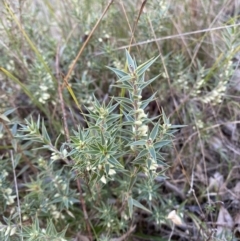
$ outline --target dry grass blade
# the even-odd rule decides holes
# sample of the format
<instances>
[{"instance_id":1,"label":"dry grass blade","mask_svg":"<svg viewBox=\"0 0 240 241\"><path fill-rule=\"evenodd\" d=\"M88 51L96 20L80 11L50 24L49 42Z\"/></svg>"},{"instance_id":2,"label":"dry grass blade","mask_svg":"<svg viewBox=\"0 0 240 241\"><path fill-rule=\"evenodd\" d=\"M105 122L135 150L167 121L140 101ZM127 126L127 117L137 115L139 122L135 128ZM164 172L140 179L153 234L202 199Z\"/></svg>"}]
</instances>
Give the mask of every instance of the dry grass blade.
<instances>
[{"instance_id":1,"label":"dry grass blade","mask_svg":"<svg viewBox=\"0 0 240 241\"><path fill-rule=\"evenodd\" d=\"M234 27L240 26L240 23L236 23L238 24L231 24L226 26L222 26L210 28L188 32L183 33L179 34L164 36L166 37L161 37L156 39L152 39L135 43L126 45L113 49L111 50L113 51L117 51L127 49L130 47L134 47L148 44L161 41L174 39L178 38L182 38L184 36L189 36L197 34L204 33L208 32L221 30ZM101 52L95 52L94 55L95 56L103 55L107 53L103 51ZM237 48L236 52L238 50Z\"/></svg>"}]
</instances>

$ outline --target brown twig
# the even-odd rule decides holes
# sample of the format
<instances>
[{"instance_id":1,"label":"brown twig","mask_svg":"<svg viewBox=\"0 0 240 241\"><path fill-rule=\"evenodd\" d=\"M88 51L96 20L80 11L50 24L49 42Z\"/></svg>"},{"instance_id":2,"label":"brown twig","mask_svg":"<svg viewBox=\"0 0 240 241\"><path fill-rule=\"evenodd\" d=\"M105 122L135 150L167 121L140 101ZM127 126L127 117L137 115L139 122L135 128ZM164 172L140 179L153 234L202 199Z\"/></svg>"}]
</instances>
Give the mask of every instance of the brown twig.
<instances>
[{"instance_id":1,"label":"brown twig","mask_svg":"<svg viewBox=\"0 0 240 241\"><path fill-rule=\"evenodd\" d=\"M84 217L86 223L88 234L90 240L93 240L91 232L91 229L89 221L86 207L84 197L83 199L83 194L82 192L80 179L78 177L77 181L77 185L80 195L80 201L82 206Z\"/></svg>"},{"instance_id":2,"label":"brown twig","mask_svg":"<svg viewBox=\"0 0 240 241\"><path fill-rule=\"evenodd\" d=\"M132 29L132 33L130 41L128 48L128 52L130 52L131 46L134 39L134 33L135 33L138 22L143 11L145 5L147 1L148 0L144 0L142 3L139 11L138 14L136 21L135 20L134 25Z\"/></svg>"},{"instance_id":3,"label":"brown twig","mask_svg":"<svg viewBox=\"0 0 240 241\"><path fill-rule=\"evenodd\" d=\"M65 109L64 101L63 98L61 85L60 80L59 62L59 45L57 48L56 59L55 63L56 75L58 87L58 93L60 101L62 111L62 115L64 127L64 132L66 137L66 141L69 143L70 142L70 138L69 131L67 123L67 115Z\"/></svg>"}]
</instances>

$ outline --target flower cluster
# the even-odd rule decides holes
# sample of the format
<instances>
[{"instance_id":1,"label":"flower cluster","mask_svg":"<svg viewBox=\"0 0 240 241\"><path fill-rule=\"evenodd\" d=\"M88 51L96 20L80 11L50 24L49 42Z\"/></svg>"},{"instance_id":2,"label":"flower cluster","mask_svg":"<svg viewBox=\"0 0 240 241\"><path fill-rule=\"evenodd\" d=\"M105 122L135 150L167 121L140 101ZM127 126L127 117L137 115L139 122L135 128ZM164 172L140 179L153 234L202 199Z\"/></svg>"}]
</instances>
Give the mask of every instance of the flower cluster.
<instances>
[{"instance_id":1,"label":"flower cluster","mask_svg":"<svg viewBox=\"0 0 240 241\"><path fill-rule=\"evenodd\" d=\"M228 61L227 65L226 63L225 71L219 74L219 81L217 85L209 94L204 97L203 97L202 101L205 103L211 103L214 105L216 105L222 103L223 98L227 89L227 87L229 80L233 73L233 63L232 61Z\"/></svg>"},{"instance_id":2,"label":"flower cluster","mask_svg":"<svg viewBox=\"0 0 240 241\"><path fill-rule=\"evenodd\" d=\"M6 181L7 176L9 175L7 171L5 170L3 170L0 174L0 196L1 194L3 201L4 199L4 203L8 206L13 204L14 202L15 197L16 199L16 195L13 195L13 191L12 188L10 188L8 183Z\"/></svg>"},{"instance_id":3,"label":"flower cluster","mask_svg":"<svg viewBox=\"0 0 240 241\"><path fill-rule=\"evenodd\" d=\"M135 111L136 117L136 121L134 122L135 126L133 126L133 132L136 136L141 137L147 136L148 130L148 125L144 124L143 122L144 120L147 116L144 111L144 110L140 108ZM137 105L140 105L141 102L138 102Z\"/></svg>"},{"instance_id":4,"label":"flower cluster","mask_svg":"<svg viewBox=\"0 0 240 241\"><path fill-rule=\"evenodd\" d=\"M199 129L203 129L204 128L204 124L202 120L201 119L197 119L199 120L196 120L195 126L193 126L194 131L196 128Z\"/></svg>"},{"instance_id":5,"label":"flower cluster","mask_svg":"<svg viewBox=\"0 0 240 241\"><path fill-rule=\"evenodd\" d=\"M52 77L50 74L51 73L46 72L46 67L40 62L36 60L33 64L32 67L32 73L34 73L34 76L32 77L33 81L32 82L34 83L31 87L35 97L39 99L37 100L43 104L47 103L47 101L49 101L54 91L54 85ZM43 60L46 61L47 57L43 57ZM40 86L39 84L40 82Z\"/></svg>"}]
</instances>

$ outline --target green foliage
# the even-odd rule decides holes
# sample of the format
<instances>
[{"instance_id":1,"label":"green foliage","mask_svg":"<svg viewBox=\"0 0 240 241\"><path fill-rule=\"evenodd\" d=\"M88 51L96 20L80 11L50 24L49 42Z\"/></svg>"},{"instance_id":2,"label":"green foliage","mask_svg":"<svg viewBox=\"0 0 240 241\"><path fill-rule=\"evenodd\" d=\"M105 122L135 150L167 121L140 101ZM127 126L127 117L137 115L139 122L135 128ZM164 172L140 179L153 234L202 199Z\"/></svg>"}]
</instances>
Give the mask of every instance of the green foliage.
<instances>
[{"instance_id":1,"label":"green foliage","mask_svg":"<svg viewBox=\"0 0 240 241\"><path fill-rule=\"evenodd\" d=\"M142 100L142 93L148 84L152 83L155 78L148 81L144 79L146 70L153 64L156 59L151 59L139 67L126 50L126 55L129 72L125 72L114 68L109 68L117 74L119 79L114 86L127 89L128 93L126 97L113 97L108 104L101 104L94 95L91 107L85 107L87 112L85 116L88 126L84 128L79 126L78 130L73 130L73 135L70 143L64 143L59 146L58 142L52 145L52 139L49 135L44 122L40 117L35 121L32 117L23 124L20 124L20 128L16 135L16 139L26 141L31 145L38 143L35 149L36 154L48 149L51 153L50 163L41 156L36 160L37 167L40 172L38 176L24 185L25 194L22 198L21 213L23 219L31 219L33 223L31 227L23 228L23 236L28 240L38 239L37 240L61 238L64 233L57 234L52 222L46 228L46 233L40 227L38 218L54 221L58 228L64 228L63 224L68 224L67 219L74 223L76 206L79 202L73 183L74 179L81 177L87 208L97 213L89 218L93 229L101 228L98 235L108 233L109 238L115 234L120 234L125 231L132 220L135 212L140 209L150 214L156 206L156 202L160 197L157 191L159 185L153 180L160 175L163 177L164 172L167 167L160 152L161 148L171 143L170 139L176 127L170 124L169 120L163 112L162 120L163 124L156 122L145 113L145 108L153 101L155 94L145 100ZM68 165L58 170L57 160L64 160ZM120 105L123 109L123 119L117 112ZM140 195L134 189L141 187L143 194L140 199ZM115 200L109 207L113 195L121 198ZM140 202L147 201L147 207ZM7 230L8 235L12 236L11 231Z\"/></svg>"}]
</instances>

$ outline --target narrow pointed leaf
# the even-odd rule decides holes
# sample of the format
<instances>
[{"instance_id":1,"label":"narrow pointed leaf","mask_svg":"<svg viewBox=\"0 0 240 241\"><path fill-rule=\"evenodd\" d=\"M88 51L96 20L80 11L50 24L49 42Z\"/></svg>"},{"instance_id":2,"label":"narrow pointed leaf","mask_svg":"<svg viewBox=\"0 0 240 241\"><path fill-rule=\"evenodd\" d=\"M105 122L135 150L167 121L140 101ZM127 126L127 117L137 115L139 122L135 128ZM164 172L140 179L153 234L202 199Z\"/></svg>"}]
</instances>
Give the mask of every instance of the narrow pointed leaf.
<instances>
[{"instance_id":1,"label":"narrow pointed leaf","mask_svg":"<svg viewBox=\"0 0 240 241\"><path fill-rule=\"evenodd\" d=\"M110 165L109 164L105 164L105 171L108 175L110 169Z\"/></svg>"},{"instance_id":2,"label":"narrow pointed leaf","mask_svg":"<svg viewBox=\"0 0 240 241\"><path fill-rule=\"evenodd\" d=\"M143 84L141 85L141 89L144 89L145 88L158 78L160 75L160 74L155 77L147 81Z\"/></svg>"},{"instance_id":3,"label":"narrow pointed leaf","mask_svg":"<svg viewBox=\"0 0 240 241\"><path fill-rule=\"evenodd\" d=\"M139 159L147 155L148 154L148 150L146 149L144 149L140 151L138 155L134 160L134 161Z\"/></svg>"},{"instance_id":4,"label":"narrow pointed leaf","mask_svg":"<svg viewBox=\"0 0 240 241\"><path fill-rule=\"evenodd\" d=\"M117 79L117 83L126 82L127 81L129 83L128 81L132 79L133 77L131 75L127 75L123 77L118 80Z\"/></svg>"},{"instance_id":5,"label":"narrow pointed leaf","mask_svg":"<svg viewBox=\"0 0 240 241\"><path fill-rule=\"evenodd\" d=\"M108 160L109 163L116 167L124 168L123 167L120 163L119 163L115 157L111 156L110 157Z\"/></svg>"},{"instance_id":6,"label":"narrow pointed leaf","mask_svg":"<svg viewBox=\"0 0 240 241\"><path fill-rule=\"evenodd\" d=\"M133 105L133 103L130 99L123 97L116 97L113 99L115 99L120 102L122 102L120 103L124 102L128 104Z\"/></svg>"},{"instance_id":7,"label":"narrow pointed leaf","mask_svg":"<svg viewBox=\"0 0 240 241\"><path fill-rule=\"evenodd\" d=\"M17 109L15 108L11 108L13 109L10 109L4 112L3 114L6 116L7 116L12 113Z\"/></svg>"},{"instance_id":8,"label":"narrow pointed leaf","mask_svg":"<svg viewBox=\"0 0 240 241\"><path fill-rule=\"evenodd\" d=\"M158 133L159 129L159 122L155 123L154 127L151 132L149 136L153 141L154 141Z\"/></svg>"},{"instance_id":9,"label":"narrow pointed leaf","mask_svg":"<svg viewBox=\"0 0 240 241\"><path fill-rule=\"evenodd\" d=\"M145 109L148 104L154 100L156 93L156 91L153 95L146 100L142 101L141 108L144 109Z\"/></svg>"},{"instance_id":10,"label":"narrow pointed leaf","mask_svg":"<svg viewBox=\"0 0 240 241\"><path fill-rule=\"evenodd\" d=\"M132 218L133 210L133 201L132 197L129 197L128 200L129 216Z\"/></svg>"},{"instance_id":11,"label":"narrow pointed leaf","mask_svg":"<svg viewBox=\"0 0 240 241\"><path fill-rule=\"evenodd\" d=\"M41 118L39 114L38 116L37 125L38 130L40 127L40 120L41 122L40 118ZM31 122L33 122L32 115L31 117Z\"/></svg>"},{"instance_id":12,"label":"narrow pointed leaf","mask_svg":"<svg viewBox=\"0 0 240 241\"><path fill-rule=\"evenodd\" d=\"M105 139L103 135L103 132L101 132L101 144L102 146L105 145Z\"/></svg>"},{"instance_id":13,"label":"narrow pointed leaf","mask_svg":"<svg viewBox=\"0 0 240 241\"><path fill-rule=\"evenodd\" d=\"M164 123L165 124L169 124L169 120L166 115L163 109L162 110L162 116Z\"/></svg>"},{"instance_id":14,"label":"narrow pointed leaf","mask_svg":"<svg viewBox=\"0 0 240 241\"><path fill-rule=\"evenodd\" d=\"M145 145L146 144L146 140L140 140L133 142L127 145L128 146L132 146Z\"/></svg>"},{"instance_id":15,"label":"narrow pointed leaf","mask_svg":"<svg viewBox=\"0 0 240 241\"><path fill-rule=\"evenodd\" d=\"M156 154L155 150L153 146L152 146L148 148L148 150L152 158L156 161Z\"/></svg>"},{"instance_id":16,"label":"narrow pointed leaf","mask_svg":"<svg viewBox=\"0 0 240 241\"><path fill-rule=\"evenodd\" d=\"M141 203L134 199L132 199L132 203L134 206L146 211L147 212L152 213L149 209L145 208Z\"/></svg>"},{"instance_id":17,"label":"narrow pointed leaf","mask_svg":"<svg viewBox=\"0 0 240 241\"><path fill-rule=\"evenodd\" d=\"M119 78L121 78L129 74L121 70L107 66L107 68L108 68L114 72Z\"/></svg>"},{"instance_id":18,"label":"narrow pointed leaf","mask_svg":"<svg viewBox=\"0 0 240 241\"><path fill-rule=\"evenodd\" d=\"M133 91L133 90L132 86L128 85L126 81L124 84L112 85L110 86L113 87L124 89L127 89L129 91Z\"/></svg>"},{"instance_id":19,"label":"narrow pointed leaf","mask_svg":"<svg viewBox=\"0 0 240 241\"><path fill-rule=\"evenodd\" d=\"M188 125L171 125L169 128L171 129L180 128L186 127Z\"/></svg>"},{"instance_id":20,"label":"narrow pointed leaf","mask_svg":"<svg viewBox=\"0 0 240 241\"><path fill-rule=\"evenodd\" d=\"M109 113L111 113L114 109L115 111L115 109L119 104L120 103L116 103L116 104L110 107L109 107L108 111L109 109Z\"/></svg>"},{"instance_id":21,"label":"narrow pointed leaf","mask_svg":"<svg viewBox=\"0 0 240 241\"><path fill-rule=\"evenodd\" d=\"M155 143L154 142L154 147L155 149L159 149L163 147L164 146L168 145L172 142L168 140L161 140L163 141L159 141Z\"/></svg>"},{"instance_id":22,"label":"narrow pointed leaf","mask_svg":"<svg viewBox=\"0 0 240 241\"><path fill-rule=\"evenodd\" d=\"M6 122L10 122L10 121L7 117L6 115L2 114L0 114L0 119L1 119Z\"/></svg>"},{"instance_id":23,"label":"narrow pointed leaf","mask_svg":"<svg viewBox=\"0 0 240 241\"><path fill-rule=\"evenodd\" d=\"M45 139L48 143L51 143L51 140L49 136L43 121L42 122L42 134Z\"/></svg>"},{"instance_id":24,"label":"narrow pointed leaf","mask_svg":"<svg viewBox=\"0 0 240 241\"><path fill-rule=\"evenodd\" d=\"M135 72L136 67L135 62L132 58L128 51L127 50L125 51L127 60L128 66L130 72Z\"/></svg>"},{"instance_id":25,"label":"narrow pointed leaf","mask_svg":"<svg viewBox=\"0 0 240 241\"><path fill-rule=\"evenodd\" d=\"M153 58L149 60L141 65L137 67L136 72L137 75L140 76L155 62L158 57L154 58Z\"/></svg>"}]
</instances>

